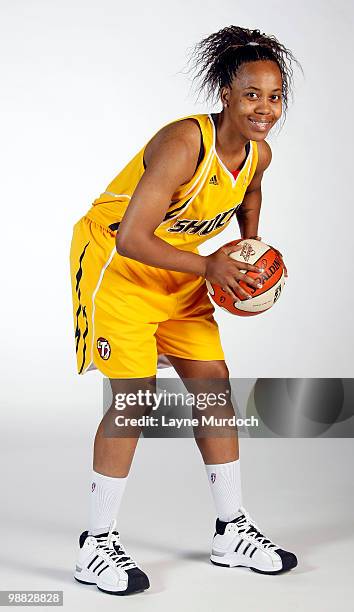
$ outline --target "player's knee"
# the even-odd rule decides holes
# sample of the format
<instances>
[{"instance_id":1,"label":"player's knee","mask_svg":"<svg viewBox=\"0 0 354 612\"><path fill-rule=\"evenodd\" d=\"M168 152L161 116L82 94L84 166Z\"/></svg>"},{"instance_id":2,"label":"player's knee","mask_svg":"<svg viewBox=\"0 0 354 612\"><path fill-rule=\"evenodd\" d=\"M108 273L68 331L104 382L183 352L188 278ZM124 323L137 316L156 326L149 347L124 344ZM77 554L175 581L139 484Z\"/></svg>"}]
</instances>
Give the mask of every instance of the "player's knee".
<instances>
[{"instance_id":1,"label":"player's knee","mask_svg":"<svg viewBox=\"0 0 354 612\"><path fill-rule=\"evenodd\" d=\"M219 379L217 378L224 379L229 379L229 371L227 366L225 362L221 361L223 362L216 362L213 366L213 372L214 372L211 377L212 378Z\"/></svg>"}]
</instances>

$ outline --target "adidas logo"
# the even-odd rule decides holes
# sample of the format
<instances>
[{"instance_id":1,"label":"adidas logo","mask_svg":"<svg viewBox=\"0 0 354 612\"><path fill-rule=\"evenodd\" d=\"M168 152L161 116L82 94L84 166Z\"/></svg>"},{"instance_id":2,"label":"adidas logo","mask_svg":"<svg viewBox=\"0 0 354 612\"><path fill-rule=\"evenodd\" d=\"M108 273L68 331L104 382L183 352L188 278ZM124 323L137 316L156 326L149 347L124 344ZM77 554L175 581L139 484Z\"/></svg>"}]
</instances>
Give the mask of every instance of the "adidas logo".
<instances>
[{"instance_id":1,"label":"adidas logo","mask_svg":"<svg viewBox=\"0 0 354 612\"><path fill-rule=\"evenodd\" d=\"M217 179L217 177L218 176L214 175L210 178L209 182L210 183L208 184L219 185L219 183Z\"/></svg>"}]
</instances>

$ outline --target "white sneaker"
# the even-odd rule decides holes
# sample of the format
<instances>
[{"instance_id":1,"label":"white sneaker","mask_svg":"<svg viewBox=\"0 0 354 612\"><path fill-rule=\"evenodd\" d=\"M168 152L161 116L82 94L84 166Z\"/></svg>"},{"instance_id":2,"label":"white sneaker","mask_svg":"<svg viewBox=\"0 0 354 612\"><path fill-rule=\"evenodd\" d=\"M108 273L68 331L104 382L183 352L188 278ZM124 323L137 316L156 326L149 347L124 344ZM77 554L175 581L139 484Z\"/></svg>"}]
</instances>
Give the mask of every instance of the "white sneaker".
<instances>
[{"instance_id":1,"label":"white sneaker","mask_svg":"<svg viewBox=\"0 0 354 612\"><path fill-rule=\"evenodd\" d=\"M210 559L213 564L228 567L244 566L249 568L253 571L265 574L278 574L289 570L297 566L297 559L295 554L284 550L263 535L257 526L244 508L240 508L241 515L231 522L224 522L219 519L216 520L216 531L214 535L212 546L212 553Z\"/></svg>"},{"instance_id":2,"label":"white sneaker","mask_svg":"<svg viewBox=\"0 0 354 612\"><path fill-rule=\"evenodd\" d=\"M120 541L119 534L115 529L116 521L113 519L108 533L103 533L95 536L89 535L88 531L83 532L79 539L80 548L74 576L77 581L86 584L94 584L101 590L107 593L118 595L124 595L145 590L150 586L148 577L136 564L126 552Z\"/></svg>"}]
</instances>

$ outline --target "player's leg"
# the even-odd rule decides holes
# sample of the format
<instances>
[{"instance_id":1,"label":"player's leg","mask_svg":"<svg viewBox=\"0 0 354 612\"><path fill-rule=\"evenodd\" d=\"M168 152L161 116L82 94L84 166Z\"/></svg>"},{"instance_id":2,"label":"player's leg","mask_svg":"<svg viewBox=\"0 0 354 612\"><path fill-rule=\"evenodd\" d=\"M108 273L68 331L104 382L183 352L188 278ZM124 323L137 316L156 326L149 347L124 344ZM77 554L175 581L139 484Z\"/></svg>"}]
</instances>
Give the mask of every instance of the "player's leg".
<instances>
[{"instance_id":1,"label":"player's leg","mask_svg":"<svg viewBox=\"0 0 354 612\"><path fill-rule=\"evenodd\" d=\"M102 418L95 436L92 479L90 494L90 514L88 530L81 535L79 557L74 577L79 581L88 584L96 584L99 589L112 594L123 595L144 590L149 587L148 577L136 564L123 547L120 541L119 534L115 529L116 519L122 500L136 446L141 432L141 427L137 425L130 425L130 420L149 414L152 407L141 401L147 390L151 393L155 391L155 376L137 379L110 379L112 391L112 403ZM129 424L116 426L116 418L118 414L123 416ZM128 396L139 398L138 404L130 405L123 400ZM120 399L120 407L124 406L124 410L117 410L116 397Z\"/></svg>"},{"instance_id":2,"label":"player's leg","mask_svg":"<svg viewBox=\"0 0 354 612\"><path fill-rule=\"evenodd\" d=\"M242 505L241 484L239 465L239 447L236 427L211 427L194 428L195 440L201 453L208 474L218 472L218 477L211 483L213 495L219 517L225 520L234 519ZM229 398L226 404L215 405L205 408L201 411L194 407L193 416L200 418L202 414L206 417L212 416L230 419L235 414L231 399L231 392L229 380L229 373L225 361L220 360L203 361L179 358L168 354L169 359L186 386L189 392L195 395L202 394L206 396L211 393L223 398Z\"/></svg>"},{"instance_id":3,"label":"player's leg","mask_svg":"<svg viewBox=\"0 0 354 612\"><path fill-rule=\"evenodd\" d=\"M229 372L225 361L221 360L200 361L168 356L179 375L183 379L189 379L189 384L192 392L200 393L217 392L222 397L228 398L226 404L214 405L202 410L205 416L211 415L229 419L235 415L231 399L231 389L229 381ZM205 464L220 464L238 461L239 457L239 448L237 432L237 428L231 427L230 428L202 429L196 431L195 439ZM195 408L193 414L198 417L202 413ZM213 432L220 434L215 436L207 435Z\"/></svg>"},{"instance_id":4,"label":"player's leg","mask_svg":"<svg viewBox=\"0 0 354 612\"><path fill-rule=\"evenodd\" d=\"M116 519L119 511L133 458L141 431L141 426L131 426L132 419L138 419L144 415L148 415L152 409L141 401L133 405L125 401L126 396L144 399L146 392L154 393L156 389L156 376L137 379L109 379L112 391L112 403L105 413L98 427L94 442L93 469L90 497L90 507L89 530L91 534L107 532L112 521ZM120 423L116 424L119 417ZM117 397L120 401L117 405Z\"/></svg>"},{"instance_id":5,"label":"player's leg","mask_svg":"<svg viewBox=\"0 0 354 612\"><path fill-rule=\"evenodd\" d=\"M229 567L236 566L245 566L257 572L269 574L281 573L297 566L297 560L294 554L284 550L262 534L243 506L242 502L240 466L237 431L225 426L225 431L214 427L214 435L202 428L196 428L196 441L204 461L218 517L216 523L210 560L215 564ZM226 392L230 389L228 369L224 361L218 360L203 361L182 358L167 354L168 358L185 384L189 392L207 394L216 389L220 392ZM214 405L207 409L210 415L226 417L235 415L229 391L230 400L227 405ZM194 416L199 416L196 411Z\"/></svg>"},{"instance_id":6,"label":"player's leg","mask_svg":"<svg viewBox=\"0 0 354 612\"><path fill-rule=\"evenodd\" d=\"M127 274L121 275L120 265L121 259L115 251L114 236L84 217L74 228L71 252L71 267L73 294L73 306L78 372L82 374L94 365L111 380L113 394L131 392L135 377L139 376L142 387L154 385L157 355L154 333L157 325L147 323L151 314L151 320L158 320L164 313L148 311L146 296L134 296L134 301L127 299L132 293ZM124 550L115 527L116 519L125 488L132 459L140 432L139 428L114 427L115 410L112 405L99 425L95 440L92 476L90 484L89 521L79 539L79 551L75 574L76 579L87 584L95 584L102 590L121 595L146 589L149 585L148 578Z\"/></svg>"},{"instance_id":7,"label":"player's leg","mask_svg":"<svg viewBox=\"0 0 354 612\"><path fill-rule=\"evenodd\" d=\"M140 426L118 425L115 422L117 415L130 419L149 414L151 407L143 405L130 406L122 403L118 411L115 399L118 394L122 399L131 393L137 397L140 390L143 396L147 390L152 393L156 391L156 376L139 379L109 379L112 391L112 403L99 424L95 438L94 445L93 468L96 472L115 478L127 478L141 431Z\"/></svg>"}]
</instances>

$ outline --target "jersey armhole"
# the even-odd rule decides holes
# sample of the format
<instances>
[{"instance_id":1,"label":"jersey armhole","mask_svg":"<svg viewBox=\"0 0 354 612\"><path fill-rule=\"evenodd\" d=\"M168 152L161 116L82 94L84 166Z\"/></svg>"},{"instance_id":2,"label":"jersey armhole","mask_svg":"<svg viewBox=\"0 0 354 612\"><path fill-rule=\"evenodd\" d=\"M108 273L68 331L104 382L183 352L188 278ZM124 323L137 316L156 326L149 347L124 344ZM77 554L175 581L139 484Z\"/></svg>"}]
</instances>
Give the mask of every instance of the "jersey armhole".
<instances>
[{"instance_id":1,"label":"jersey armhole","mask_svg":"<svg viewBox=\"0 0 354 612\"><path fill-rule=\"evenodd\" d=\"M199 122L195 118L190 118L192 119L197 123L200 133L201 140L199 154L194 174L196 173L200 164L203 159L205 151L202 132ZM144 153L143 156L143 165L145 171L146 169L146 165L144 157Z\"/></svg>"},{"instance_id":2,"label":"jersey armhole","mask_svg":"<svg viewBox=\"0 0 354 612\"><path fill-rule=\"evenodd\" d=\"M204 157L205 149L203 139L202 131L198 120L197 123L199 128L201 140L200 145L200 149L198 158L194 174L197 172L198 168Z\"/></svg>"}]
</instances>

